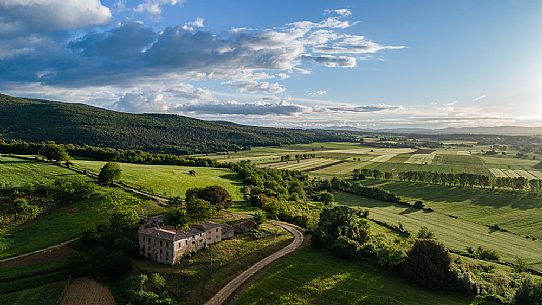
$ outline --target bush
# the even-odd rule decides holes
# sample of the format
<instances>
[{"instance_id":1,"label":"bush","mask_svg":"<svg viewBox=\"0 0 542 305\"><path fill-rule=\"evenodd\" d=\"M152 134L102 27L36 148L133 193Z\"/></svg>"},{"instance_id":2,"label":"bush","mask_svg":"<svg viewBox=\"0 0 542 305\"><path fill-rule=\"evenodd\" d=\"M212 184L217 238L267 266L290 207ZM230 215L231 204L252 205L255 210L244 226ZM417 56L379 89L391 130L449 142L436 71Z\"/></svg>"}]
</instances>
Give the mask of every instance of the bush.
<instances>
[{"instance_id":1,"label":"bush","mask_svg":"<svg viewBox=\"0 0 542 305\"><path fill-rule=\"evenodd\" d=\"M516 292L514 298L515 304L520 305L542 305L542 282L535 282L531 276L529 276L524 278L520 286Z\"/></svg>"},{"instance_id":2,"label":"bush","mask_svg":"<svg viewBox=\"0 0 542 305\"><path fill-rule=\"evenodd\" d=\"M431 239L418 239L408 253L404 266L404 272L407 278L419 285L434 289L442 288L446 285L450 269L451 259L448 251L445 246Z\"/></svg>"},{"instance_id":3,"label":"bush","mask_svg":"<svg viewBox=\"0 0 542 305\"><path fill-rule=\"evenodd\" d=\"M98 181L102 184L111 184L115 181L120 179L121 173L121 169L119 164L115 162L107 162L101 169L98 177Z\"/></svg>"},{"instance_id":4,"label":"bush","mask_svg":"<svg viewBox=\"0 0 542 305\"><path fill-rule=\"evenodd\" d=\"M494 250L490 249L486 249L481 246L479 246L474 252L475 257L479 259L493 261L497 261L499 260L499 256L497 252Z\"/></svg>"},{"instance_id":5,"label":"bush","mask_svg":"<svg viewBox=\"0 0 542 305\"><path fill-rule=\"evenodd\" d=\"M434 234L428 227L422 226L417 234L417 238L422 239L434 239Z\"/></svg>"},{"instance_id":6,"label":"bush","mask_svg":"<svg viewBox=\"0 0 542 305\"><path fill-rule=\"evenodd\" d=\"M202 199L208 201L212 205L219 211L223 209L228 208L232 206L233 202L232 198L228 191L223 187L216 185L203 188L193 188L186 191L185 199L188 201L197 198Z\"/></svg>"},{"instance_id":7,"label":"bush","mask_svg":"<svg viewBox=\"0 0 542 305\"><path fill-rule=\"evenodd\" d=\"M424 208L424 202L422 201L417 201L414 203L414 207L420 209Z\"/></svg>"}]
</instances>

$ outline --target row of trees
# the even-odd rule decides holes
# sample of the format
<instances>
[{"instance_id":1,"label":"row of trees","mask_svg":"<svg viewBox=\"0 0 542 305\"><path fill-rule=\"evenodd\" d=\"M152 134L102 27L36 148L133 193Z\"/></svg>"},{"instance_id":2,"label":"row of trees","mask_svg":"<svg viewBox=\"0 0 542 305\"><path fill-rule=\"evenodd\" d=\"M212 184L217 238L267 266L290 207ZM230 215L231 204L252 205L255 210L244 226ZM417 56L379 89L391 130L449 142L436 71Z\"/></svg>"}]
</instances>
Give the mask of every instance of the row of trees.
<instances>
[{"instance_id":1,"label":"row of trees","mask_svg":"<svg viewBox=\"0 0 542 305\"><path fill-rule=\"evenodd\" d=\"M52 142L36 143L31 143L20 141L14 141L4 142L0 140L0 153L5 154L14 154L41 155L50 161L55 161L60 162L69 160L68 155L82 157L90 158L101 161L112 161L143 164L160 164L208 167L220 167L220 164L211 159L190 157L164 153L152 153L140 150L134 150L110 148L90 146L81 146L70 144L56 144Z\"/></svg>"},{"instance_id":2,"label":"row of trees","mask_svg":"<svg viewBox=\"0 0 542 305\"><path fill-rule=\"evenodd\" d=\"M314 154L295 154L292 159L292 155L282 155L281 158L281 162L285 162L295 160L299 161L300 160L314 158L317 156Z\"/></svg>"},{"instance_id":3,"label":"row of trees","mask_svg":"<svg viewBox=\"0 0 542 305\"><path fill-rule=\"evenodd\" d=\"M412 182L420 182L450 186L471 187L483 187L487 188L492 187L519 190L523 190L527 189L536 192L542 190L542 181L537 179L530 180L523 177L498 177L493 180L487 175L464 173L455 174L423 171L410 171L400 172L395 175L390 172L385 172L375 169L354 169L352 172L352 180L363 180L367 178L392 180L390 179Z\"/></svg>"}]
</instances>

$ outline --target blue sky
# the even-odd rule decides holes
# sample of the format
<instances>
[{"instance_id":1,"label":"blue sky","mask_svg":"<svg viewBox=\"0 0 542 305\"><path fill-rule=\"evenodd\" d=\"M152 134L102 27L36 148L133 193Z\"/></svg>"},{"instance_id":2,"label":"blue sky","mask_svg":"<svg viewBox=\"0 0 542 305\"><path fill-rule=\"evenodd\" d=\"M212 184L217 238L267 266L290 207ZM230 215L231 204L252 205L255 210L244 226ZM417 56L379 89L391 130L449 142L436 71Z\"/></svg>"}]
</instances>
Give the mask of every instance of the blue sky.
<instances>
[{"instance_id":1,"label":"blue sky","mask_svg":"<svg viewBox=\"0 0 542 305\"><path fill-rule=\"evenodd\" d=\"M9 94L84 103L121 111L175 113L206 119L216 119L268 126L305 127L351 126L376 128L405 127L441 128L451 126L542 125L542 1L450 1L355 1L143 0L127 1L83 0L0 0L0 91Z\"/></svg>"}]
</instances>

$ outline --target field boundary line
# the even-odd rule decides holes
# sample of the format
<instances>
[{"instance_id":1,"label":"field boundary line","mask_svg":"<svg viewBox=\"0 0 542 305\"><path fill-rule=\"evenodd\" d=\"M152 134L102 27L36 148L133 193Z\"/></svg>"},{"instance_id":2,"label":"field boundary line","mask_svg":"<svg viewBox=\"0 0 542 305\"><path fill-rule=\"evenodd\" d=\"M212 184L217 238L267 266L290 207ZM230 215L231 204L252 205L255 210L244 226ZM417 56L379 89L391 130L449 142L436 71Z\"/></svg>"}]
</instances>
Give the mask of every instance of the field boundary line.
<instances>
[{"instance_id":1,"label":"field boundary line","mask_svg":"<svg viewBox=\"0 0 542 305\"><path fill-rule=\"evenodd\" d=\"M0 259L0 263L8 262L9 261L26 257L32 255L37 254L51 250L61 247L79 239L81 237L76 237L54 245L41 249L33 251L20 254L15 256L2 259Z\"/></svg>"},{"instance_id":2,"label":"field boundary line","mask_svg":"<svg viewBox=\"0 0 542 305\"><path fill-rule=\"evenodd\" d=\"M61 304L63 300L67 290L70 284L72 279L72 275L70 274L67 281L64 286L63 290L56 303L56 305L60 305Z\"/></svg>"}]
</instances>

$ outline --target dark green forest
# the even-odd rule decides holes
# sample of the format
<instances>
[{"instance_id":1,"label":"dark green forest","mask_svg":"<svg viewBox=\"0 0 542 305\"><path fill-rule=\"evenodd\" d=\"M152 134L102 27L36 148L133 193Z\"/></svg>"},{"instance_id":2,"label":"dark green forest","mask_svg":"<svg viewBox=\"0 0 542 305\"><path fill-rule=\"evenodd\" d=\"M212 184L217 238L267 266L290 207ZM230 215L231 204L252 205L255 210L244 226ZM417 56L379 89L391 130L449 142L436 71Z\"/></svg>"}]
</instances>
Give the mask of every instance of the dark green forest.
<instances>
[{"instance_id":1,"label":"dark green forest","mask_svg":"<svg viewBox=\"0 0 542 305\"><path fill-rule=\"evenodd\" d=\"M252 146L265 146L324 141L353 141L350 132L336 131L285 129L247 126L224 122L206 121L173 114L132 114L113 111L82 104L33 99L21 98L0 94L0 136L6 140L21 140L31 142L53 141L57 143L143 150L147 151L180 154L202 153L246 149Z\"/></svg>"}]
</instances>

